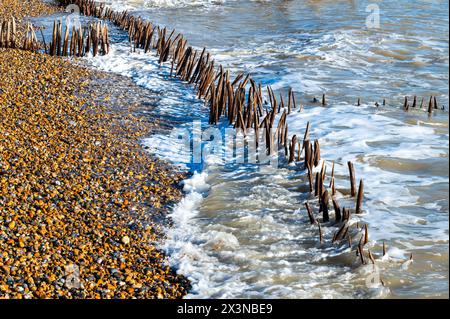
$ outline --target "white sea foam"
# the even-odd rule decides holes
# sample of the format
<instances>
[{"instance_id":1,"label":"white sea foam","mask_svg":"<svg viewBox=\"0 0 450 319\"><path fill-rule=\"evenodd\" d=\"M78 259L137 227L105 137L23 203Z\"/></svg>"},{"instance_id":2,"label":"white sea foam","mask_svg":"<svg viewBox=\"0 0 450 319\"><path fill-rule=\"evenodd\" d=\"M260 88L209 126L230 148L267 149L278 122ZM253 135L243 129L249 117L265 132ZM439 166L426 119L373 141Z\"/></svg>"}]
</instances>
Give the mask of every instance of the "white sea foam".
<instances>
[{"instance_id":1,"label":"white sea foam","mask_svg":"<svg viewBox=\"0 0 450 319\"><path fill-rule=\"evenodd\" d=\"M145 4L146 6L167 7L174 7L195 6L200 6L214 4L222 4L227 0L145 0Z\"/></svg>"},{"instance_id":2,"label":"white sea foam","mask_svg":"<svg viewBox=\"0 0 450 319\"><path fill-rule=\"evenodd\" d=\"M226 0L127 0L107 0L103 2L115 10L119 11L126 10L148 8L173 8L196 7L203 7L213 5L219 5L225 3Z\"/></svg>"}]
</instances>

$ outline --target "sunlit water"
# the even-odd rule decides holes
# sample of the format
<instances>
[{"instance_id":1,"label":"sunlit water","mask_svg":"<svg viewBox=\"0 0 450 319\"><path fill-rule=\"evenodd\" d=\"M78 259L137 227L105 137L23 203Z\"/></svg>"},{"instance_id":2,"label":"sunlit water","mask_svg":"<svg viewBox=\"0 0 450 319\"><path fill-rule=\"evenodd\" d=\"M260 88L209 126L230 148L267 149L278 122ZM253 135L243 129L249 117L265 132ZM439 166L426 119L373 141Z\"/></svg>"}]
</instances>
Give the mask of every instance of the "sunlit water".
<instances>
[{"instance_id":1,"label":"sunlit water","mask_svg":"<svg viewBox=\"0 0 450 319\"><path fill-rule=\"evenodd\" d=\"M319 139L328 170L335 161L338 196L342 206L352 207L353 201L348 198L349 189L347 161L355 162L357 177L365 180L365 214L353 219L369 223L370 242L367 247L375 254L377 268L386 287L367 285L375 272L372 265L361 267L354 251L331 244L330 240L337 227L324 224L326 242L319 244L317 226L310 226L303 204L309 198L307 180L301 164L289 166L282 162L280 169L273 171L265 167L225 163L220 156L210 156L199 165L185 165L186 154L179 150L179 139L165 135L155 135L144 141L150 151L196 174L185 183L186 197L173 211L174 228L169 229L163 248L168 251L170 263L191 280L193 288L189 297L324 298L386 297L395 298L448 297L448 19L448 1L394 1L376 2L380 10L380 29L367 29L366 22L368 1L204 1L149 0L145 1L105 1L118 10L127 9L157 24L177 29L197 48L207 47L217 61L234 72L250 72L257 81L285 94L291 86L305 110L288 116L289 135L303 136L307 121L311 123L311 137ZM97 68L133 77L137 83L159 95L159 116L175 121L178 127L191 129L193 120L202 120L204 129L208 118L207 110L188 85L168 79L168 68L159 68L155 56L130 52L125 33L113 28L111 55L89 59ZM424 110L413 110L407 113L401 109L404 95L423 97L436 96L440 106L444 105L447 111L438 111L430 118ZM322 108L310 102L314 96L318 97L326 92L329 105ZM380 257L383 240L389 249L386 257ZM374 107L384 99L387 106ZM355 106L358 97L363 101L360 107ZM412 252L413 262L407 262Z\"/></svg>"}]
</instances>

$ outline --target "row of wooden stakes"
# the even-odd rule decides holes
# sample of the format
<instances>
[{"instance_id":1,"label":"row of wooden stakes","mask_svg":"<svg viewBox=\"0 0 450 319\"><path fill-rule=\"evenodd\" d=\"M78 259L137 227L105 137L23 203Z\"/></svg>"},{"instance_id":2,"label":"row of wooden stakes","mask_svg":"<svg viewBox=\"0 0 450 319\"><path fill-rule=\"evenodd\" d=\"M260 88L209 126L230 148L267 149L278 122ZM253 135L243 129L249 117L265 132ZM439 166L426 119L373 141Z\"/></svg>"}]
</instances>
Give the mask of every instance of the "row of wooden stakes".
<instances>
[{"instance_id":1,"label":"row of wooden stakes","mask_svg":"<svg viewBox=\"0 0 450 319\"><path fill-rule=\"evenodd\" d=\"M411 109L417 109L421 110L426 109L429 114L432 114L434 110L439 110L437 109L445 110L445 106L443 105L439 106L436 96L430 96L428 103L428 104L425 103L425 99L426 98L422 97L420 103L418 103L418 99L416 95L415 94L412 98L412 103L410 104L407 96L404 97L404 100L402 105L402 109L407 112ZM359 97L356 105L359 106L361 105L361 100ZM384 106L386 105L386 101L384 98L382 104ZM375 106L378 107L381 105L377 102L375 102Z\"/></svg>"},{"instance_id":2,"label":"row of wooden stakes","mask_svg":"<svg viewBox=\"0 0 450 319\"><path fill-rule=\"evenodd\" d=\"M68 25L62 33L62 22L59 20L53 22L53 28L52 39L48 47L41 29L42 41L42 45L38 40L32 24L28 22L26 28L22 45L20 45L21 40L18 37L15 19L11 18L10 20L4 21L0 21L0 48L17 48L30 51L38 51L43 46L45 53L55 56L74 56L81 57L91 52L93 56L99 55L104 55L108 54L110 45L107 25L99 22L93 23L86 27L79 26L77 27L73 26L71 33Z\"/></svg>"},{"instance_id":3,"label":"row of wooden stakes","mask_svg":"<svg viewBox=\"0 0 450 319\"><path fill-rule=\"evenodd\" d=\"M72 32L70 32L70 27L66 25L64 33L62 31L62 21L54 21L53 27L52 40L47 51L47 45L44 42L45 51L52 56L73 56L82 57L91 52L94 57L99 54L104 55L108 54L110 46L108 32L108 25L99 22L90 24L85 29L81 26L72 26Z\"/></svg>"},{"instance_id":4,"label":"row of wooden stakes","mask_svg":"<svg viewBox=\"0 0 450 319\"><path fill-rule=\"evenodd\" d=\"M27 23L24 42L23 40L22 46L20 43L21 42L18 38L19 34L18 33L15 19L13 17L4 21L0 20L0 48L20 48L26 50L36 50L38 46L38 42L36 36L32 27L30 23Z\"/></svg>"},{"instance_id":5,"label":"row of wooden stakes","mask_svg":"<svg viewBox=\"0 0 450 319\"><path fill-rule=\"evenodd\" d=\"M410 108L416 108L423 109L425 105L424 104L424 99L422 96L420 104L417 101L417 96L414 96L413 99L412 104L409 103L408 98L409 97L405 96L404 100L403 109L408 112ZM439 109L439 108L436 96L430 96L429 101L427 107L427 113L432 114L434 109ZM444 106L442 106L441 109L444 110Z\"/></svg>"},{"instance_id":6,"label":"row of wooden stakes","mask_svg":"<svg viewBox=\"0 0 450 319\"><path fill-rule=\"evenodd\" d=\"M231 125L245 133L253 129L258 142L260 134L266 142L265 149L270 155L282 148L289 163L300 162L303 153L304 167L308 172L310 191L319 202L319 211L322 215L321 222L340 226L332 240L333 244L344 239L351 241L348 222L352 212L359 214L363 213L362 203L364 195L364 182L360 181L358 190L356 190L356 179L353 163L348 163L350 175L350 197L356 197L355 209L341 208L335 197L334 162L329 187L324 184L327 168L320 155L320 145L318 139L311 143L309 135L310 125L308 121L302 143L295 135L290 138L287 118L295 110L302 111L302 107L297 105L294 92L291 88L286 99L281 95L277 98L271 87L267 87L268 102L264 99L262 85L255 82L249 75L239 74L232 79L229 71L220 66L216 67L215 62L205 49L197 50L190 46L182 34L152 25L152 23L130 14L126 11L118 13L97 4L92 0L74 0L83 14L109 20L117 26L128 32L132 51L142 49L146 52L155 49L160 63L171 62L170 75L192 84L197 93L198 98L202 98L209 107L209 124L218 124L222 117ZM364 234L356 250L362 262L366 264L364 246L368 241L368 226L364 225ZM308 201L305 205L311 224L318 224L320 242L324 242L321 224L315 216L311 205ZM336 224L329 223L330 201L333 206ZM273 131L277 114L281 114L275 132ZM324 107L327 103L325 93L321 102ZM321 173L314 173L314 168L321 166ZM278 143L273 147L275 139Z\"/></svg>"},{"instance_id":7,"label":"row of wooden stakes","mask_svg":"<svg viewBox=\"0 0 450 319\"><path fill-rule=\"evenodd\" d=\"M12 18L4 21L0 20L0 48L16 48L17 46L17 33L16 22L13 16Z\"/></svg>"}]
</instances>

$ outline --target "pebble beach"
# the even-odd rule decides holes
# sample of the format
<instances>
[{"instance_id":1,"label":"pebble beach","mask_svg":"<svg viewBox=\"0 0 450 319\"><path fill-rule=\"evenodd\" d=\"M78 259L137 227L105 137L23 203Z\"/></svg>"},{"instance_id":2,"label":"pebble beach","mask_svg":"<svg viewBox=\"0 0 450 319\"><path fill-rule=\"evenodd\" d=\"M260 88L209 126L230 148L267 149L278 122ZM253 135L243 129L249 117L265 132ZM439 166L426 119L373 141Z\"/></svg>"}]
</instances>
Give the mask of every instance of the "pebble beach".
<instances>
[{"instance_id":1,"label":"pebble beach","mask_svg":"<svg viewBox=\"0 0 450 319\"><path fill-rule=\"evenodd\" d=\"M0 298L182 298L189 288L189 282L168 267L164 254L154 246L164 235L163 228L170 222L166 217L167 210L182 197L178 183L185 177L170 165L145 153L139 139L162 127L158 120L143 120L139 115L140 101L129 102L137 89L125 80L86 68L78 61L14 49L0 49L0 228ZM15 17L19 25L25 16L52 13L60 9L44 4L40 1L21 1L1 0L0 5L0 19ZM129 93L115 94L114 86L129 86Z\"/></svg>"}]
</instances>

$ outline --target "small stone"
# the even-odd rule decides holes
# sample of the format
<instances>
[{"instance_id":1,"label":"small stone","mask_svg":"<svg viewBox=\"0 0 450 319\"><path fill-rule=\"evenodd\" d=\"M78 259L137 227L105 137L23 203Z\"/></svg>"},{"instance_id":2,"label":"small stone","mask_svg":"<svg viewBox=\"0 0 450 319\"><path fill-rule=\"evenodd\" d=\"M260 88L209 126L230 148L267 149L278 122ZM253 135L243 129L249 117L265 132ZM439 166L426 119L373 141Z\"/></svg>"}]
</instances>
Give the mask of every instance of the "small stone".
<instances>
[{"instance_id":1,"label":"small stone","mask_svg":"<svg viewBox=\"0 0 450 319\"><path fill-rule=\"evenodd\" d=\"M130 242L130 238L128 236L124 236L123 238L122 236L122 243L126 245L128 245Z\"/></svg>"}]
</instances>

